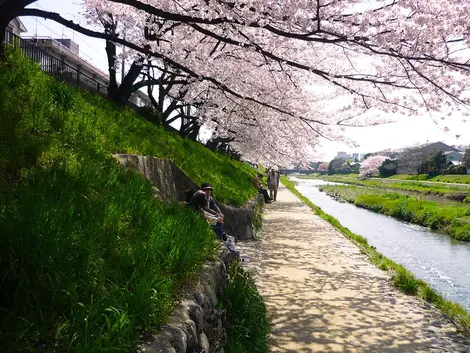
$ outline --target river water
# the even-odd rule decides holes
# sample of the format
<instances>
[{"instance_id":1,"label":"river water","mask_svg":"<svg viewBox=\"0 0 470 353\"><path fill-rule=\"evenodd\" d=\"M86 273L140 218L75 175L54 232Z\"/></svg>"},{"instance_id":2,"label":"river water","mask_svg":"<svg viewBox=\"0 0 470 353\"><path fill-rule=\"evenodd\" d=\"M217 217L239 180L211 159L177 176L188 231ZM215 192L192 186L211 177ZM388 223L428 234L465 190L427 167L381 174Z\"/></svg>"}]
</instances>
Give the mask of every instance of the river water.
<instances>
[{"instance_id":1,"label":"river water","mask_svg":"<svg viewBox=\"0 0 470 353\"><path fill-rule=\"evenodd\" d=\"M370 244L387 257L402 265L415 275L429 284L437 291L449 300L460 304L470 312L470 243L452 240L449 236L420 226L407 223L393 218L356 207L352 204L339 202L324 193L319 191L318 186L328 184L335 184L319 180L309 180L292 178L297 184L296 189L326 212L339 220L342 225L348 228L353 232L366 238Z\"/></svg>"}]
</instances>

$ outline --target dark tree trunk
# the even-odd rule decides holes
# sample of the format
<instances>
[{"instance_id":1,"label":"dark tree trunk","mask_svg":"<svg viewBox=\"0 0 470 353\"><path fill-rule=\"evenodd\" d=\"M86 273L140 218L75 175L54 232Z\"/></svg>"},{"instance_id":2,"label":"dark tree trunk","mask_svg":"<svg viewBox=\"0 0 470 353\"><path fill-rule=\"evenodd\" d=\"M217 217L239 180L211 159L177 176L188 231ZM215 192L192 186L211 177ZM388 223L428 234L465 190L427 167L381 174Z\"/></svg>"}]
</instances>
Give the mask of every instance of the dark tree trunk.
<instances>
[{"instance_id":1,"label":"dark tree trunk","mask_svg":"<svg viewBox=\"0 0 470 353\"><path fill-rule=\"evenodd\" d=\"M109 41L106 41L106 51L108 60L108 64L109 78L110 80L108 88L108 97L113 100L117 93L118 88L117 84L116 75L116 67L115 69L116 61L115 59L116 55L116 46L113 42Z\"/></svg>"},{"instance_id":2,"label":"dark tree trunk","mask_svg":"<svg viewBox=\"0 0 470 353\"><path fill-rule=\"evenodd\" d=\"M21 14L21 11L28 5L32 3L36 2L36 0L5 0L0 2L0 48L3 57L4 49L5 31L10 21Z\"/></svg>"},{"instance_id":3,"label":"dark tree trunk","mask_svg":"<svg viewBox=\"0 0 470 353\"><path fill-rule=\"evenodd\" d=\"M132 63L131 67L125 76L119 87L116 92L116 94L113 98L116 103L120 105L125 105L133 92L133 87L134 83L142 72L143 68L143 64L144 58L140 58Z\"/></svg>"}]
</instances>

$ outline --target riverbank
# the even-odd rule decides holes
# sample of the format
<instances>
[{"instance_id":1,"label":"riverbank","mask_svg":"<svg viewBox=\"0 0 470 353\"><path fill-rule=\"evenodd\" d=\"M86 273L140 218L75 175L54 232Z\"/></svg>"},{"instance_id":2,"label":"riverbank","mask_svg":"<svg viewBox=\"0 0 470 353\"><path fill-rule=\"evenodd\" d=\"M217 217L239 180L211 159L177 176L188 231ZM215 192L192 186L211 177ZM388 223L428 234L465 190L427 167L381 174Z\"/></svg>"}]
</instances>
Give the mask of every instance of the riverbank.
<instances>
[{"instance_id":1,"label":"riverbank","mask_svg":"<svg viewBox=\"0 0 470 353\"><path fill-rule=\"evenodd\" d=\"M389 275L375 267L367 259L384 268L392 263L369 247L365 239L349 232L336 221L311 204L315 213L284 187L280 187L278 201L267 206L261 234L261 242L242 244L242 251L252 259L248 265L253 269L273 322L272 352L310 351L315 352L400 352L465 351L469 344L467 339L457 334L455 327L440 313L419 299L402 294L392 287ZM395 282L408 276L397 264ZM417 292L432 293L421 287L417 287ZM343 234L356 243L357 247L346 239ZM334 223L334 227L324 219ZM342 235L335 227L341 229Z\"/></svg>"},{"instance_id":2,"label":"riverbank","mask_svg":"<svg viewBox=\"0 0 470 353\"><path fill-rule=\"evenodd\" d=\"M418 194L427 195L434 198L439 197L458 202L470 202L470 187L467 185L461 185L438 183L425 183L417 181L410 181L396 180L385 178L380 178L360 179L354 176L345 175L347 176L332 175L330 176L324 175L326 176L299 176L299 179L319 179L331 182L376 188L401 192L406 192Z\"/></svg>"},{"instance_id":3,"label":"riverbank","mask_svg":"<svg viewBox=\"0 0 470 353\"><path fill-rule=\"evenodd\" d=\"M323 185L320 190L335 198L352 203L357 206L376 212L391 216L405 221L439 230L449 235L454 239L466 241L470 240L470 207L466 204L444 204L440 202L430 201L416 198L396 192L385 192L384 190L365 187L337 185Z\"/></svg>"}]
</instances>

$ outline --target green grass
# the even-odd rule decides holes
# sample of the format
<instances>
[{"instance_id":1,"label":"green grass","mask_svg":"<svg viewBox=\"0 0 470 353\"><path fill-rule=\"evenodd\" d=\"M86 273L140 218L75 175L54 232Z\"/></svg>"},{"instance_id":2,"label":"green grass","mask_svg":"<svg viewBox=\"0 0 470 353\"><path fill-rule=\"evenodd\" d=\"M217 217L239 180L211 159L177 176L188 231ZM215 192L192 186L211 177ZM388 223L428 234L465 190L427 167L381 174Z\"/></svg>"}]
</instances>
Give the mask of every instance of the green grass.
<instances>
[{"instance_id":1,"label":"green grass","mask_svg":"<svg viewBox=\"0 0 470 353\"><path fill-rule=\"evenodd\" d=\"M388 190L413 192L428 195L433 195L440 196L457 201L463 201L470 193L470 189L466 186L447 185L439 184L425 184L418 182L409 181L403 182L386 179L381 179L365 180L353 179L346 177L330 176L326 176L321 179L333 182L342 183L373 188L384 189Z\"/></svg>"},{"instance_id":2,"label":"green grass","mask_svg":"<svg viewBox=\"0 0 470 353\"><path fill-rule=\"evenodd\" d=\"M464 204L447 204L419 199L398 193L394 192L388 192L379 189L367 188L352 186L330 185L324 185L319 189L335 197L355 204L356 206L394 217L416 224L439 230L448 234L455 239L469 241L470 239L470 208Z\"/></svg>"},{"instance_id":3,"label":"green grass","mask_svg":"<svg viewBox=\"0 0 470 353\"><path fill-rule=\"evenodd\" d=\"M228 340L225 349L228 353L267 353L269 349L268 339L271 327L263 297L259 293L252 277L239 264L235 262L230 269L229 282L222 299L222 304L226 311L226 327Z\"/></svg>"},{"instance_id":4,"label":"green grass","mask_svg":"<svg viewBox=\"0 0 470 353\"><path fill-rule=\"evenodd\" d=\"M466 184L470 184L470 175L446 175L430 176L426 174L409 175L407 174L397 174L386 179L412 180L435 182L451 183Z\"/></svg>"},{"instance_id":5,"label":"green grass","mask_svg":"<svg viewBox=\"0 0 470 353\"><path fill-rule=\"evenodd\" d=\"M10 148L6 151L0 152L0 169L17 169L39 159L51 161L62 147L55 142L58 138L71 140L62 143L78 143L88 146L99 154L120 153L138 154L170 159L196 183L209 182L214 186L214 195L218 200L238 206L242 205L256 194L256 190L252 187L252 181L255 171L246 164L235 161L223 154L212 152L202 145L180 137L175 133L169 133L137 116L133 109L122 109L97 95L86 92L80 92L45 75L36 66L16 57L8 64L1 67L2 100L3 136L2 145L19 143L25 150L23 155L18 155ZM44 156L43 151L47 145L48 155ZM14 117L23 115L21 122Z\"/></svg>"},{"instance_id":6,"label":"green grass","mask_svg":"<svg viewBox=\"0 0 470 353\"><path fill-rule=\"evenodd\" d=\"M390 273L392 277L392 282L396 288L406 294L416 296L432 304L446 315L465 335L470 336L470 314L461 306L445 299L435 291L425 282L417 278L404 267L385 257L374 248L370 246L365 238L352 232L347 228L341 225L339 221L326 213L295 189L295 184L283 176L281 180L283 184L313 210L314 213L331 224L358 247L368 258L370 262L379 268Z\"/></svg>"},{"instance_id":7,"label":"green grass","mask_svg":"<svg viewBox=\"0 0 470 353\"><path fill-rule=\"evenodd\" d=\"M196 182L207 181L212 182L220 199L240 205L257 192L251 186L251 169L220 154L213 153L196 143L184 140L145 121L129 109L122 110L97 96L75 90L45 75L35 64L23 59L16 53L9 53L9 62L0 64L0 343L4 352L131 352L140 330L159 326L165 322L183 285L198 273L203 263L215 256L217 244L213 233L203 217L184 208L162 204L153 198L152 185L140 175L126 170L110 157L110 153L132 153L170 158Z\"/></svg>"}]
</instances>

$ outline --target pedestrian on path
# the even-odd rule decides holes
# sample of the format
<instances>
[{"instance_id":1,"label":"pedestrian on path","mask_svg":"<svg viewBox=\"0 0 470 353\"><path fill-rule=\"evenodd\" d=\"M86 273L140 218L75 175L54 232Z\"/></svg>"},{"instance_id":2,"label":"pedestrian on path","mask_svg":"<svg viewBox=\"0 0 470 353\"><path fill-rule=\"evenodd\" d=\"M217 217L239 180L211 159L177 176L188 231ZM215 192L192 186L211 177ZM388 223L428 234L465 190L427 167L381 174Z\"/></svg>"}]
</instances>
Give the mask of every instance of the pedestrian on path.
<instances>
[{"instance_id":1,"label":"pedestrian on path","mask_svg":"<svg viewBox=\"0 0 470 353\"><path fill-rule=\"evenodd\" d=\"M270 192L269 194L270 198L274 201L276 201L280 178L280 174L277 168L271 168L268 173L268 187Z\"/></svg>"}]
</instances>

